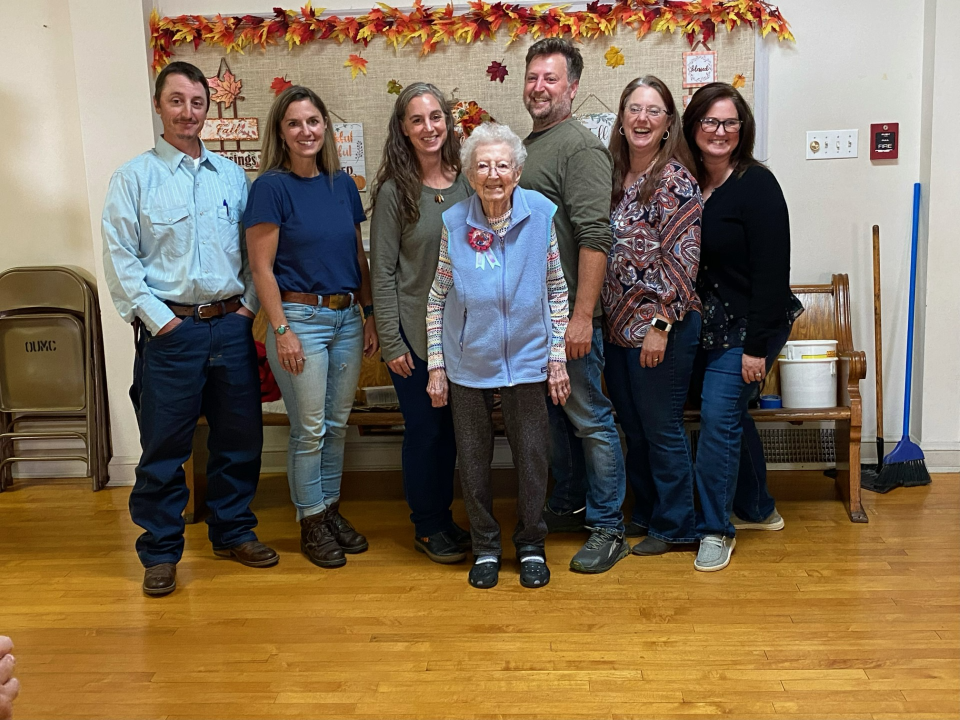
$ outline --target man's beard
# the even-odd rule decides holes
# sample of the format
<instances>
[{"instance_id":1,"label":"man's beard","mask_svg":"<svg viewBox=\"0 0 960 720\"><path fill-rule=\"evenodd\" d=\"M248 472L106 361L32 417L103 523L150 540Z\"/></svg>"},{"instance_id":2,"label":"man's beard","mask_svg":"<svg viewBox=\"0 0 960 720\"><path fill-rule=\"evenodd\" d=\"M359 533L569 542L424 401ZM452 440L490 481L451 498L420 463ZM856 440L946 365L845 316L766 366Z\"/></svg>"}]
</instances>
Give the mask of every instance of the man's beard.
<instances>
[{"instance_id":1,"label":"man's beard","mask_svg":"<svg viewBox=\"0 0 960 720\"><path fill-rule=\"evenodd\" d=\"M571 114L572 105L572 101L568 102L564 97L555 101L549 101L548 107L538 115L532 109L533 101L527 101L526 107L535 125L552 125L564 119Z\"/></svg>"}]
</instances>

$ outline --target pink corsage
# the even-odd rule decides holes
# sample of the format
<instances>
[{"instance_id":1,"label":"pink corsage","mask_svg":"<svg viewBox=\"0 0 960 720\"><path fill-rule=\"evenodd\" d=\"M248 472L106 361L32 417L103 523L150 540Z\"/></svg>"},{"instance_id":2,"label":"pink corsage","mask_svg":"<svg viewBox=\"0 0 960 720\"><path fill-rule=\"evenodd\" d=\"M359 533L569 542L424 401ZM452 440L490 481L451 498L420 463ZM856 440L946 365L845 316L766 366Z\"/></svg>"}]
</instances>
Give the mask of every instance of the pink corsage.
<instances>
[{"instance_id":1,"label":"pink corsage","mask_svg":"<svg viewBox=\"0 0 960 720\"><path fill-rule=\"evenodd\" d=\"M483 253L490 249L494 241L493 234L477 229L471 229L468 235L468 242L471 248L479 253Z\"/></svg>"}]
</instances>

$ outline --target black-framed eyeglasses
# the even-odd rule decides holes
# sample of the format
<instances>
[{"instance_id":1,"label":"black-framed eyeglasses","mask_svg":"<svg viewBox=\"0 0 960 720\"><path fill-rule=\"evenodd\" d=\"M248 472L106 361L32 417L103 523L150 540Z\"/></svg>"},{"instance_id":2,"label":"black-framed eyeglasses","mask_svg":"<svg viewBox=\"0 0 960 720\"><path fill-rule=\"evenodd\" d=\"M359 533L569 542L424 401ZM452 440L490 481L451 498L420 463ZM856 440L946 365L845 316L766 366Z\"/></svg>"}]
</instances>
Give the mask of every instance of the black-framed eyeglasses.
<instances>
[{"instance_id":1,"label":"black-framed eyeglasses","mask_svg":"<svg viewBox=\"0 0 960 720\"><path fill-rule=\"evenodd\" d=\"M716 118L707 117L700 120L701 127L705 133L715 133L722 124L726 133L739 133L743 121L739 119L732 119L720 120Z\"/></svg>"}]
</instances>

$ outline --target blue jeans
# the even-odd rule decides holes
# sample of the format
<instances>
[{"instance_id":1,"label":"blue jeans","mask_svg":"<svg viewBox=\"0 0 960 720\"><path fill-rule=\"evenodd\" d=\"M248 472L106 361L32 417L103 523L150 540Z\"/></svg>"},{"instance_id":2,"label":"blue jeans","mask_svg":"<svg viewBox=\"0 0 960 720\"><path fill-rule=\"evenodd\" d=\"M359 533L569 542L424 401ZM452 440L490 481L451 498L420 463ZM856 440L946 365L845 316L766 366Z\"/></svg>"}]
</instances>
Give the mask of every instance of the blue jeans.
<instances>
[{"instance_id":1,"label":"blue jeans","mask_svg":"<svg viewBox=\"0 0 960 720\"><path fill-rule=\"evenodd\" d=\"M635 498L632 521L648 529L648 535L668 543L690 543L698 540L694 502L693 464L683 420L683 412L699 341L701 318L698 312L690 312L672 327L662 361L651 369L640 366L640 348L626 348L610 343L605 344L607 363L605 373L608 389L627 441L626 470Z\"/></svg>"},{"instance_id":2,"label":"blue jeans","mask_svg":"<svg viewBox=\"0 0 960 720\"><path fill-rule=\"evenodd\" d=\"M322 512L339 500L347 423L354 399L361 366L363 334L360 309L358 305L339 310L285 302L282 307L291 328L299 338L305 359L302 374L294 375L286 371L278 361L275 333L267 332L267 357L283 397L291 425L287 464L287 472L292 501L297 509L297 520Z\"/></svg>"},{"instance_id":3,"label":"blue jeans","mask_svg":"<svg viewBox=\"0 0 960 720\"><path fill-rule=\"evenodd\" d=\"M426 537L450 528L453 521L450 508L453 500L454 476L457 454L452 412L450 404L440 408L434 408L426 391L428 376L427 363L410 350L414 365L413 375L405 378L390 371L405 423L402 451L402 462L404 489L417 536ZM401 335L406 343L406 339L401 327Z\"/></svg>"},{"instance_id":4,"label":"blue jeans","mask_svg":"<svg viewBox=\"0 0 960 720\"><path fill-rule=\"evenodd\" d=\"M258 485L262 446L262 428L259 379L251 319L233 313L206 321L187 317L173 330L161 336L151 336L144 330L138 340L131 397L137 415L142 453L136 472L136 482L129 499L131 518L145 531L135 543L143 567L179 562L183 551L184 511L189 497L182 466L191 455L193 437L200 414L205 414L210 426L207 505L209 509L208 534L215 549L228 548L257 538L253 530L258 521L249 507Z\"/></svg>"},{"instance_id":5,"label":"blue jeans","mask_svg":"<svg viewBox=\"0 0 960 720\"><path fill-rule=\"evenodd\" d=\"M624 464L619 435L614 423L612 403L602 392L601 380L604 364L602 331L595 327L590 352L582 358L566 363L572 393L564 406L555 405L547 398L551 439L550 465L556 483L548 504L555 512L566 513L586 507L586 525L592 528L623 529L622 507L625 494Z\"/></svg>"},{"instance_id":6,"label":"blue jeans","mask_svg":"<svg viewBox=\"0 0 960 720\"><path fill-rule=\"evenodd\" d=\"M736 532L729 518L734 508L742 519L758 522L766 518L775 508L775 503L767 488L766 465L761 443L755 424L748 412L749 403L759 394L760 382L744 383L742 376L743 347L702 351L698 360L698 383L702 372L701 409L701 424L696 463L696 484L702 508L697 520L698 532L702 535L712 534L733 537ZM789 336L790 326L768 341L766 367L768 372Z\"/></svg>"}]
</instances>

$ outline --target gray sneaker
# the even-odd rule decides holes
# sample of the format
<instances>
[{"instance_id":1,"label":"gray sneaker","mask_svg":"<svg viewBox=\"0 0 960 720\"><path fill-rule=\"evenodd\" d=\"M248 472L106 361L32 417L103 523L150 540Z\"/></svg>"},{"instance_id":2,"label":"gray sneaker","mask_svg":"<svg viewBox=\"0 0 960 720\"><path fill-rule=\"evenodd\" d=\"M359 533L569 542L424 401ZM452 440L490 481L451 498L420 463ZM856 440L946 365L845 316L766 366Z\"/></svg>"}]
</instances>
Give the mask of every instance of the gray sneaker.
<instances>
[{"instance_id":1,"label":"gray sneaker","mask_svg":"<svg viewBox=\"0 0 960 720\"><path fill-rule=\"evenodd\" d=\"M578 510L561 514L554 511L549 507L549 504L545 504L542 512L542 516L547 525L548 533L577 532L582 532L586 530L584 523L585 519L586 508L585 507Z\"/></svg>"},{"instance_id":2,"label":"gray sneaker","mask_svg":"<svg viewBox=\"0 0 960 720\"><path fill-rule=\"evenodd\" d=\"M694 564L696 570L706 572L723 570L729 564L736 542L735 538L718 535L706 535L701 539L699 551Z\"/></svg>"},{"instance_id":3,"label":"gray sneaker","mask_svg":"<svg viewBox=\"0 0 960 720\"><path fill-rule=\"evenodd\" d=\"M736 530L760 530L777 531L782 530L785 526L785 522L775 508L772 513L761 522L753 522L742 519L735 514L731 515L731 522Z\"/></svg>"},{"instance_id":4,"label":"gray sneaker","mask_svg":"<svg viewBox=\"0 0 960 720\"><path fill-rule=\"evenodd\" d=\"M570 568L576 572L596 574L608 571L620 560L627 556L631 550L622 533L610 529L600 528L593 531L590 537L581 549L575 554L570 563Z\"/></svg>"}]
</instances>

